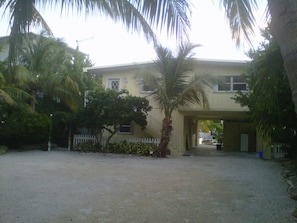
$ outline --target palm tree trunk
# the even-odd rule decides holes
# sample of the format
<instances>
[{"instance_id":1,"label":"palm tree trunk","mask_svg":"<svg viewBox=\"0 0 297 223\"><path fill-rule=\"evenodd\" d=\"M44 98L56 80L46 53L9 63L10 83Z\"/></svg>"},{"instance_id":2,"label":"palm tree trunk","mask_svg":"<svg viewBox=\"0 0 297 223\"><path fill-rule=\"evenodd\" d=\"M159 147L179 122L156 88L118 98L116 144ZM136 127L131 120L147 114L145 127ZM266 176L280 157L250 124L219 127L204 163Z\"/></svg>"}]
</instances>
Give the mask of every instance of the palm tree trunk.
<instances>
[{"instance_id":1,"label":"palm tree trunk","mask_svg":"<svg viewBox=\"0 0 297 223\"><path fill-rule=\"evenodd\" d=\"M36 103L35 103L37 91L34 89L35 90L31 90L31 97L32 95L31 103L31 107L34 112L36 109Z\"/></svg>"},{"instance_id":2,"label":"palm tree trunk","mask_svg":"<svg viewBox=\"0 0 297 223\"><path fill-rule=\"evenodd\" d=\"M167 156L167 147L169 143L172 129L171 122L171 116L165 116L165 117L162 122L162 126L161 135L160 143L157 150L157 156L162 158L166 158Z\"/></svg>"},{"instance_id":3,"label":"palm tree trunk","mask_svg":"<svg viewBox=\"0 0 297 223\"><path fill-rule=\"evenodd\" d=\"M268 0L268 4L269 10L271 14L272 19L271 23L272 27L272 33L278 41L284 62L284 66L287 74L291 90L292 90L292 97L295 108L297 114L297 0Z\"/></svg>"}]
</instances>

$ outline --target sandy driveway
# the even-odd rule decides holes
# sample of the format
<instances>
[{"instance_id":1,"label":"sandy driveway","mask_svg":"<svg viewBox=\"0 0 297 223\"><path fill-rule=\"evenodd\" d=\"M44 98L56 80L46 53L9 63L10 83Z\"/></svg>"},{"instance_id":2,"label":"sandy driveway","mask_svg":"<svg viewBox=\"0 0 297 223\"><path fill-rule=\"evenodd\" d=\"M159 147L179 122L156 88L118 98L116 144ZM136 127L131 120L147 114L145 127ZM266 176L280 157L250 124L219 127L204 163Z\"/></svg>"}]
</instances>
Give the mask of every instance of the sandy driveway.
<instances>
[{"instance_id":1,"label":"sandy driveway","mask_svg":"<svg viewBox=\"0 0 297 223\"><path fill-rule=\"evenodd\" d=\"M278 163L259 159L256 155L246 154L229 154L225 156L223 152L211 155L171 157L167 159L158 159L117 155L87 154L63 151L32 151L28 152L11 152L0 157L0 223L62 223L66 222L89 223L98 222L127 223L182 223L186 222L217 223L277 223L296 222L291 216L297 202L290 199L286 191L287 186L280 174L281 168Z\"/></svg>"}]
</instances>

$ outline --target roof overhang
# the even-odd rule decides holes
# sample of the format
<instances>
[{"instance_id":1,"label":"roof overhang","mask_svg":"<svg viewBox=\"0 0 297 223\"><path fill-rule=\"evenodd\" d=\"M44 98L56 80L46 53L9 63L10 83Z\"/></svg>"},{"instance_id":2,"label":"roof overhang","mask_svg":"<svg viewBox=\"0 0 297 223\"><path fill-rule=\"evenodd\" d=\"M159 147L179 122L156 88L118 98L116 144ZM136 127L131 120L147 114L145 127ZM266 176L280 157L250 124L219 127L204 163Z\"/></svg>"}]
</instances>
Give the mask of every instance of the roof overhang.
<instances>
[{"instance_id":1,"label":"roof overhang","mask_svg":"<svg viewBox=\"0 0 297 223\"><path fill-rule=\"evenodd\" d=\"M118 71L122 71L141 68L148 68L153 66L155 62L144 62L142 63L136 63L120 64L116 65L102 66L86 67L84 68L84 72L89 73L100 75L100 74ZM222 66L243 67L247 65L248 61L244 60L224 60L198 59L194 59L195 64L197 65L201 65L214 66L214 65L218 66Z\"/></svg>"}]
</instances>

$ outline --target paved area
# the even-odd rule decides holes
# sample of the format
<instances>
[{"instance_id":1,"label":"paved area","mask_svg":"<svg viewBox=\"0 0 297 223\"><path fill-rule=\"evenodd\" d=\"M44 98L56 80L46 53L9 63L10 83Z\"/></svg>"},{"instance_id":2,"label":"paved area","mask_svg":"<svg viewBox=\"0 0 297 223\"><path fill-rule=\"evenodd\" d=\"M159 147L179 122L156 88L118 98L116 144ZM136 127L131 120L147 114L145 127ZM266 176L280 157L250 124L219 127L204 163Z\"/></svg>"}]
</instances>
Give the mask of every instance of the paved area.
<instances>
[{"instance_id":1,"label":"paved area","mask_svg":"<svg viewBox=\"0 0 297 223\"><path fill-rule=\"evenodd\" d=\"M46 151L11 152L0 157L0 223L49 223L80 222L93 223L101 222L124 223L184 223L189 222L200 223L287 223L296 221L291 215L297 203L289 197L286 191L287 186L280 174L281 166L276 162L260 159L254 154L225 153L211 148L207 148L203 150L193 150L191 156L170 157L166 159L161 159L105 154L92 154L62 151Z\"/></svg>"}]
</instances>

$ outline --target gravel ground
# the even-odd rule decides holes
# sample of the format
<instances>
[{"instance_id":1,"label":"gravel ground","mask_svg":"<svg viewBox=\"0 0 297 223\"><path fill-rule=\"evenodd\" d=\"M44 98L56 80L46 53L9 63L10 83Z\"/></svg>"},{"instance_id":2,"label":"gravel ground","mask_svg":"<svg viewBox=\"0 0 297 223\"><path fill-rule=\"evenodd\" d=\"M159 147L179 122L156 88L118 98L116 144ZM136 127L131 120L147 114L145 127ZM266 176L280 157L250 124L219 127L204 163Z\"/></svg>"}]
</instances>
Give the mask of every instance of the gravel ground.
<instances>
[{"instance_id":1,"label":"gravel ground","mask_svg":"<svg viewBox=\"0 0 297 223\"><path fill-rule=\"evenodd\" d=\"M120 223L184 223L189 222L200 223L286 223L297 221L291 215L295 208L297 202L290 199L286 190L287 186L280 174L281 168L280 163L260 159L254 154L225 153L213 150L202 153L197 150L192 150L192 156L170 157L166 159L162 159L106 154L92 154L63 151L46 151L10 152L0 157L0 223L62 223L66 222L89 223L105 222Z\"/></svg>"}]
</instances>

